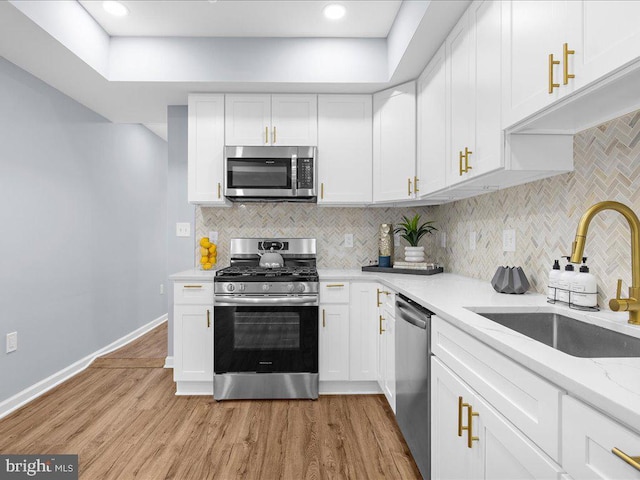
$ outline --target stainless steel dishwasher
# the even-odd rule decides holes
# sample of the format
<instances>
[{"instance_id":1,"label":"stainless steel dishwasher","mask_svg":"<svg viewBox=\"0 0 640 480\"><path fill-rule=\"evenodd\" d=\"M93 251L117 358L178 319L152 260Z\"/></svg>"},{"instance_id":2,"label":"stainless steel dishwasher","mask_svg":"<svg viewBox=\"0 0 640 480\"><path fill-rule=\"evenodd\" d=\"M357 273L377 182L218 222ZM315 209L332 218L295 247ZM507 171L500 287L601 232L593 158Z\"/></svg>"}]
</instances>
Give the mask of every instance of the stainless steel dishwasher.
<instances>
[{"instance_id":1,"label":"stainless steel dishwasher","mask_svg":"<svg viewBox=\"0 0 640 480\"><path fill-rule=\"evenodd\" d=\"M396 299L395 364L396 374L396 420L424 479L430 479L430 357L431 353L430 338L432 312L399 293Z\"/></svg>"}]
</instances>

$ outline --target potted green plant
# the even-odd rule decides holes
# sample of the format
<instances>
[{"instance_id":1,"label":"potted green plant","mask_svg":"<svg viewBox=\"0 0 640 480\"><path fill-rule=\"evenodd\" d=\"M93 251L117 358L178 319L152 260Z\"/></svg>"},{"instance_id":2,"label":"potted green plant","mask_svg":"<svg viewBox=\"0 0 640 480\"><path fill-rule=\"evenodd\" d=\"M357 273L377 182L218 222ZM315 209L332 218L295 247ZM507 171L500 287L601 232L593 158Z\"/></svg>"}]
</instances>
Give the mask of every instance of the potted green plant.
<instances>
[{"instance_id":1,"label":"potted green plant","mask_svg":"<svg viewBox=\"0 0 640 480\"><path fill-rule=\"evenodd\" d=\"M418 246L419 240L424 236L438 230L432 225L434 221L428 221L419 225L420 221L420 215L416 214L413 218L409 219L408 217L403 216L399 226L394 229L394 233L400 233L400 236L406 240L409 244L405 249L405 261L412 262L420 262L424 261L424 246Z\"/></svg>"}]
</instances>

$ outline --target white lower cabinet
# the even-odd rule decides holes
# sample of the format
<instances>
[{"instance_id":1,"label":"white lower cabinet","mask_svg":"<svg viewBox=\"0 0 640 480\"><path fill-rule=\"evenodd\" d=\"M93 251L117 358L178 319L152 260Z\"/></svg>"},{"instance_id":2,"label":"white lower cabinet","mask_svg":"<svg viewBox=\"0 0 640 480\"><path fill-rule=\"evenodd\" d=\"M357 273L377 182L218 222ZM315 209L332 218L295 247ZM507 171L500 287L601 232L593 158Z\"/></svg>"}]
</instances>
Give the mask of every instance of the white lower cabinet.
<instances>
[{"instance_id":1,"label":"white lower cabinet","mask_svg":"<svg viewBox=\"0 0 640 480\"><path fill-rule=\"evenodd\" d=\"M444 479L459 480L468 479L507 480L530 479L560 479L563 472L561 467L556 464L535 445L439 360L432 356L432 374L431 378L432 398L432 421L431 426L432 444L432 480Z\"/></svg>"},{"instance_id":2,"label":"white lower cabinet","mask_svg":"<svg viewBox=\"0 0 640 480\"><path fill-rule=\"evenodd\" d=\"M213 305L212 282L189 283L177 282L174 285L174 364L173 373L178 395L206 394L213 395Z\"/></svg>"},{"instance_id":3,"label":"white lower cabinet","mask_svg":"<svg viewBox=\"0 0 640 480\"><path fill-rule=\"evenodd\" d=\"M319 339L319 377L320 381L342 381L349 380L349 305L329 304L323 304L320 306Z\"/></svg>"},{"instance_id":4,"label":"white lower cabinet","mask_svg":"<svg viewBox=\"0 0 640 480\"><path fill-rule=\"evenodd\" d=\"M623 480L640 479L640 471L612 452L614 449L630 457L637 457L640 453L640 435L629 430L608 417L572 397L564 396L562 403L562 439L563 465L568 473L576 480L590 480L594 479Z\"/></svg>"}]
</instances>

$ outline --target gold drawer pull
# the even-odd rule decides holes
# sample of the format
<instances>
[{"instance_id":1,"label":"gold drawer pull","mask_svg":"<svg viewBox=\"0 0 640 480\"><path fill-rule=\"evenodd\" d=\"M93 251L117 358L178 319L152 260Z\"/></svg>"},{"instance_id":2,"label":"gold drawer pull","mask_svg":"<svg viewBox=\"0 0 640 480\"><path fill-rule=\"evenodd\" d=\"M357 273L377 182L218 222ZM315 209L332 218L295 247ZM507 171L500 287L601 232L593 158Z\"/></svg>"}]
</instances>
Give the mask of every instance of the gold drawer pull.
<instances>
[{"instance_id":1,"label":"gold drawer pull","mask_svg":"<svg viewBox=\"0 0 640 480\"><path fill-rule=\"evenodd\" d=\"M207 321L207 328L210 328L211 326L210 315L210 311L208 308L206 312L208 314L206 315Z\"/></svg>"},{"instance_id":2,"label":"gold drawer pull","mask_svg":"<svg viewBox=\"0 0 640 480\"><path fill-rule=\"evenodd\" d=\"M382 333L386 331L386 330L382 328L382 321L385 320L383 316L381 314L379 317L379 334L382 335Z\"/></svg>"},{"instance_id":3,"label":"gold drawer pull","mask_svg":"<svg viewBox=\"0 0 640 480\"><path fill-rule=\"evenodd\" d=\"M342 284L327 284L326 287L329 288L336 288L343 287L346 285Z\"/></svg>"},{"instance_id":4,"label":"gold drawer pull","mask_svg":"<svg viewBox=\"0 0 640 480\"><path fill-rule=\"evenodd\" d=\"M323 329L326 325L326 313L324 309L322 311L322 323Z\"/></svg>"},{"instance_id":5,"label":"gold drawer pull","mask_svg":"<svg viewBox=\"0 0 640 480\"><path fill-rule=\"evenodd\" d=\"M569 55L575 54L575 50L570 50L568 47L568 43L564 43L563 46L563 84L567 86L569 79L575 78L575 74L569 74L569 64L568 66Z\"/></svg>"},{"instance_id":6,"label":"gold drawer pull","mask_svg":"<svg viewBox=\"0 0 640 480\"><path fill-rule=\"evenodd\" d=\"M459 395L458 400L458 436L461 437L462 435L463 430L465 430L469 427L463 427L462 424L462 413L463 407L468 406L468 404L464 403L463 402L463 397Z\"/></svg>"},{"instance_id":7,"label":"gold drawer pull","mask_svg":"<svg viewBox=\"0 0 640 480\"><path fill-rule=\"evenodd\" d=\"M467 435L467 444L468 448L472 448L473 445L473 441L479 441L479 437L473 435L473 416L479 416L479 412L473 412L472 405L467 405L468 411L468 417L467 422L468 420Z\"/></svg>"},{"instance_id":8,"label":"gold drawer pull","mask_svg":"<svg viewBox=\"0 0 640 480\"><path fill-rule=\"evenodd\" d=\"M619 457L634 468L640 471L640 456L635 456L633 457L629 456L617 448L615 446L612 450L612 453Z\"/></svg>"},{"instance_id":9,"label":"gold drawer pull","mask_svg":"<svg viewBox=\"0 0 640 480\"><path fill-rule=\"evenodd\" d=\"M552 95L554 87L555 88L559 88L559 84L553 82L553 71L554 65L557 65L561 62L558 60L554 60L554 58L553 54L549 54L549 66L548 64L549 72L549 84L548 93Z\"/></svg>"},{"instance_id":10,"label":"gold drawer pull","mask_svg":"<svg viewBox=\"0 0 640 480\"><path fill-rule=\"evenodd\" d=\"M188 289L197 288L203 288L202 285L186 285L182 288L190 288Z\"/></svg>"}]
</instances>

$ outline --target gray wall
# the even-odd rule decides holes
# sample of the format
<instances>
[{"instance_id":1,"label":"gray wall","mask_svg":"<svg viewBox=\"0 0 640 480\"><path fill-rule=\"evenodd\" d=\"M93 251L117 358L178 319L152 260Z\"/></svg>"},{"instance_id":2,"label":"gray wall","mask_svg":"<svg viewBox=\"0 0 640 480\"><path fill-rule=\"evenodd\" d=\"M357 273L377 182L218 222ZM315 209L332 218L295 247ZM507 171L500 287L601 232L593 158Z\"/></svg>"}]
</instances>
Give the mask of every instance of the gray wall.
<instances>
[{"instance_id":1,"label":"gray wall","mask_svg":"<svg viewBox=\"0 0 640 480\"><path fill-rule=\"evenodd\" d=\"M113 124L0 57L0 327L0 402L167 312L167 296L160 295L160 283L166 283L167 167L167 144L142 126ZM18 331L18 351L7 355L4 348L5 334Z\"/></svg>"},{"instance_id":2,"label":"gray wall","mask_svg":"<svg viewBox=\"0 0 640 480\"><path fill-rule=\"evenodd\" d=\"M188 110L187 106L168 106L168 138L169 142L168 157L168 171L167 194L168 201L167 220L168 253L167 262L167 272L171 274L194 267L195 228L194 221L194 206L189 204L187 200L187 134ZM173 283L171 282L167 291L168 295L169 314L168 355L173 356ZM191 237L176 237L176 222L191 223Z\"/></svg>"}]
</instances>

